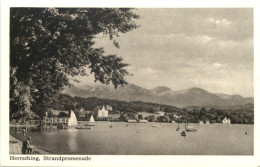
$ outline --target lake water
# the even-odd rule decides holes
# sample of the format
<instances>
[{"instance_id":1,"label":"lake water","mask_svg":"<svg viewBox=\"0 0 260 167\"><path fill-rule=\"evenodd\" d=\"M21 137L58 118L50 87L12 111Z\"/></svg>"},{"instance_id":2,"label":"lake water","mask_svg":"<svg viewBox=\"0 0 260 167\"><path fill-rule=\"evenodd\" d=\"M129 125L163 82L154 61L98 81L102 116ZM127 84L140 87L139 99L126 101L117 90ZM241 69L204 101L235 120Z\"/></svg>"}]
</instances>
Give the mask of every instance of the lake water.
<instances>
[{"instance_id":1,"label":"lake water","mask_svg":"<svg viewBox=\"0 0 260 167\"><path fill-rule=\"evenodd\" d=\"M46 150L48 150L55 154L76 154L99 155L253 155L254 141L253 137L254 127L253 125L234 125L212 124L207 125L189 124L190 125L197 128L198 132L189 132L185 138L180 135L181 131L175 131L179 124L161 123L162 126L152 127L155 123L135 123L113 122L113 128L110 128L109 122L96 122L96 125L90 129L79 129L59 130L51 132L35 133L28 133L32 138L33 144ZM180 128L184 129L184 124L180 124Z\"/></svg>"}]
</instances>

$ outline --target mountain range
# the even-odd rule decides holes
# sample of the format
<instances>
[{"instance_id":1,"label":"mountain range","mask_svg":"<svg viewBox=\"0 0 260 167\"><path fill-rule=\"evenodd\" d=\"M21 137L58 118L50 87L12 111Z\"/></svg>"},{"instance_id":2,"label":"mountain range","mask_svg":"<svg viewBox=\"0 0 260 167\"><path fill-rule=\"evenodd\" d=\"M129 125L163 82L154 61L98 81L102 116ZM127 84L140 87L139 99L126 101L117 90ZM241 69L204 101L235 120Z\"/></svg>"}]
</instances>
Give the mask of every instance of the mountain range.
<instances>
[{"instance_id":1,"label":"mountain range","mask_svg":"<svg viewBox=\"0 0 260 167\"><path fill-rule=\"evenodd\" d=\"M254 98L250 97L245 98L240 95L230 95L218 93L211 93L203 89L195 87L183 90L178 91L174 91L168 87L162 86L157 87L153 89L146 89L133 84L129 84L122 87L115 89L111 86L103 85L86 85L79 87L72 87L64 89L63 93L72 96L76 96L85 98L90 97L95 97L107 99L111 99L129 101L140 101L156 103L165 104L174 106L178 107L197 106L222 106L243 105L249 103L254 103Z\"/></svg>"}]
</instances>

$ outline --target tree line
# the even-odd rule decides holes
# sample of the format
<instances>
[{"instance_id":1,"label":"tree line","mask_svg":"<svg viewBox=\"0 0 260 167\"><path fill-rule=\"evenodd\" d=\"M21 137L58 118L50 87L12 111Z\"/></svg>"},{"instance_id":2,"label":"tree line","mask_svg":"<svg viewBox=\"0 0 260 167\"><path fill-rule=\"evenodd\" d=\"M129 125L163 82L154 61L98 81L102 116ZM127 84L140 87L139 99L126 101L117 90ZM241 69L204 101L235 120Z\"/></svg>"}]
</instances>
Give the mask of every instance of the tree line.
<instances>
[{"instance_id":1,"label":"tree line","mask_svg":"<svg viewBox=\"0 0 260 167\"><path fill-rule=\"evenodd\" d=\"M221 121L225 117L229 118L232 124L254 124L254 105L252 104L245 106L237 106L233 109L230 107L221 107L221 110L217 107L200 107L178 108L173 106L161 104L138 101L129 102L116 100L104 99L93 97L86 98L78 97L73 97L63 94L59 96L56 102L51 105L51 108L57 110L78 110L82 108L89 111L94 111L97 106L108 105L112 106L113 110L110 114L120 114L120 120L125 121L128 119L133 119L136 114L139 118L146 119L149 121L170 122L172 121L184 123L183 122L197 123L200 121L206 121L217 122ZM154 114L159 111L163 111L165 114L156 118ZM146 117L140 115L140 112L144 112L151 113L151 115ZM97 117L97 113L92 112L96 118Z\"/></svg>"}]
</instances>

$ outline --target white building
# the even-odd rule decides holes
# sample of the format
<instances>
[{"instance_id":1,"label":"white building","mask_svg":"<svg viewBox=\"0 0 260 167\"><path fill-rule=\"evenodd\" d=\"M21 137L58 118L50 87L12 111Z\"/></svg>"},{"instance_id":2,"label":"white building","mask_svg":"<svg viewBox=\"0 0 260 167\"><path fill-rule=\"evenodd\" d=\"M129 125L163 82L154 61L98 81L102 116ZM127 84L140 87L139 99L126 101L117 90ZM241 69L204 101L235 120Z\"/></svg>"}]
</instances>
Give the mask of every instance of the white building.
<instances>
[{"instance_id":1,"label":"white building","mask_svg":"<svg viewBox=\"0 0 260 167\"><path fill-rule=\"evenodd\" d=\"M158 111L154 113L160 115L158 116L162 116L166 113L162 111Z\"/></svg>"},{"instance_id":2,"label":"white building","mask_svg":"<svg viewBox=\"0 0 260 167\"><path fill-rule=\"evenodd\" d=\"M102 108L98 110L98 116L99 118L103 118L108 117L108 112L109 110L112 111L112 107L108 105L104 106L102 106Z\"/></svg>"},{"instance_id":3,"label":"white building","mask_svg":"<svg viewBox=\"0 0 260 167\"><path fill-rule=\"evenodd\" d=\"M69 127L76 126L78 123L75 113L71 110L69 117L64 117L58 118L60 117L44 117L43 120L43 124L46 125L52 125L57 126L61 125L65 127Z\"/></svg>"},{"instance_id":4,"label":"white building","mask_svg":"<svg viewBox=\"0 0 260 167\"><path fill-rule=\"evenodd\" d=\"M210 121L208 120L204 123L206 124L210 124Z\"/></svg>"},{"instance_id":5,"label":"white building","mask_svg":"<svg viewBox=\"0 0 260 167\"><path fill-rule=\"evenodd\" d=\"M223 124L231 124L231 120L229 118L225 117L222 121Z\"/></svg>"}]
</instances>

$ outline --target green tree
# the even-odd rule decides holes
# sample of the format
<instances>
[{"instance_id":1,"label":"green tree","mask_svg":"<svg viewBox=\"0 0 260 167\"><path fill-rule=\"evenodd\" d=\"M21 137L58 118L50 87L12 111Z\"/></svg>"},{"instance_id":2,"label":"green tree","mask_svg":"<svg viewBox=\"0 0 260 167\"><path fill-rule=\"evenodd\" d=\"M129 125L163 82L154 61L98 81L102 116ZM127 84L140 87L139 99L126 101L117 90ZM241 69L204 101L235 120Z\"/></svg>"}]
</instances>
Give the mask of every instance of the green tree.
<instances>
[{"instance_id":1,"label":"green tree","mask_svg":"<svg viewBox=\"0 0 260 167\"><path fill-rule=\"evenodd\" d=\"M169 116L159 116L155 119L159 122L170 122L170 120Z\"/></svg>"},{"instance_id":2,"label":"green tree","mask_svg":"<svg viewBox=\"0 0 260 167\"><path fill-rule=\"evenodd\" d=\"M119 120L122 121L126 122L128 119L128 115L123 113L121 114L120 115Z\"/></svg>"},{"instance_id":3,"label":"green tree","mask_svg":"<svg viewBox=\"0 0 260 167\"><path fill-rule=\"evenodd\" d=\"M61 111L58 115L58 117L68 117L68 113L67 115L66 113L62 111L62 113Z\"/></svg>"},{"instance_id":4,"label":"green tree","mask_svg":"<svg viewBox=\"0 0 260 167\"><path fill-rule=\"evenodd\" d=\"M150 115L144 118L146 119L150 122L154 122L156 119L156 117L154 115Z\"/></svg>"},{"instance_id":5,"label":"green tree","mask_svg":"<svg viewBox=\"0 0 260 167\"><path fill-rule=\"evenodd\" d=\"M143 115L142 114L138 114L138 119L140 120L144 119Z\"/></svg>"},{"instance_id":6,"label":"green tree","mask_svg":"<svg viewBox=\"0 0 260 167\"><path fill-rule=\"evenodd\" d=\"M88 76L85 69L89 67L90 73L94 74L95 81L99 81L104 84L112 83L116 88L127 83L125 77L128 73L125 68L128 64L123 63L123 59L115 55L105 55L104 48L94 48L94 40L99 34L104 34L110 38L115 46L119 48L119 45L115 39L121 33L125 33L138 27L134 21L140 17L132 11L134 9L126 8L60 8L10 8L10 72L15 71L10 82L11 87L10 96L12 100L10 108L11 112L22 110L26 112L29 105L21 103L14 94L17 88L17 83L24 86L28 90L26 99L34 99L32 104L46 106L50 105L64 87L65 86L71 86L70 77L76 81L74 77L79 75L84 76Z\"/></svg>"},{"instance_id":7,"label":"green tree","mask_svg":"<svg viewBox=\"0 0 260 167\"><path fill-rule=\"evenodd\" d=\"M10 92L10 118L13 119L22 119L22 118L26 119L37 118L38 116L30 110L32 100L30 94L31 91L29 86L25 85L21 82L19 82L15 76L16 72L16 68L13 68L10 73L10 80L13 84L11 86L11 90L14 90Z\"/></svg>"}]
</instances>

